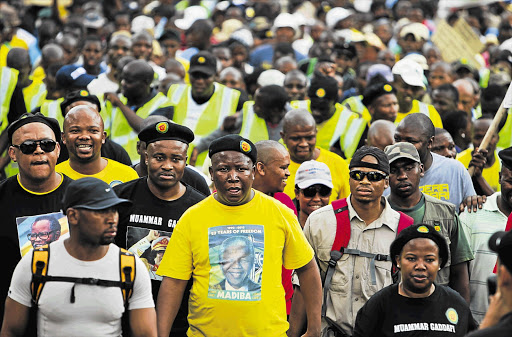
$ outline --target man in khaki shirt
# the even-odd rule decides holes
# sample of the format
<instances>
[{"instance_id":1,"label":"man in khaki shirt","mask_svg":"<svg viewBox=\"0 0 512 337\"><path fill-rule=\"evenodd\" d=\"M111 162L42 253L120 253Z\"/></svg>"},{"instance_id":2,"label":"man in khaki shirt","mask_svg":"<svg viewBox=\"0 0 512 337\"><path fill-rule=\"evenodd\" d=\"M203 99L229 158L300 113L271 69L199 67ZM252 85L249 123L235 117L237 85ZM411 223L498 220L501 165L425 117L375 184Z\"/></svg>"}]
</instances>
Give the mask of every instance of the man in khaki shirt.
<instances>
[{"instance_id":1,"label":"man in khaki shirt","mask_svg":"<svg viewBox=\"0 0 512 337\"><path fill-rule=\"evenodd\" d=\"M351 231L351 236L347 248L360 250L361 252L388 255L391 242L395 239L400 215L392 209L381 193L388 187L389 163L384 151L374 147L363 146L356 151L350 164L350 194L347 200ZM352 336L354 323L358 311L373 294L392 283L391 268L391 261L375 261L375 266L371 268L371 258L344 253L337 263L326 299L326 317L334 323L330 324L322 317L322 336ZM337 224L332 205L328 205L312 213L307 220L304 230L305 235L315 252L323 279L326 273L331 251L335 237ZM290 331L292 336L297 336L302 328L302 313L300 288L296 288L292 304L290 319ZM375 285L372 279L372 274L375 275Z\"/></svg>"}]
</instances>

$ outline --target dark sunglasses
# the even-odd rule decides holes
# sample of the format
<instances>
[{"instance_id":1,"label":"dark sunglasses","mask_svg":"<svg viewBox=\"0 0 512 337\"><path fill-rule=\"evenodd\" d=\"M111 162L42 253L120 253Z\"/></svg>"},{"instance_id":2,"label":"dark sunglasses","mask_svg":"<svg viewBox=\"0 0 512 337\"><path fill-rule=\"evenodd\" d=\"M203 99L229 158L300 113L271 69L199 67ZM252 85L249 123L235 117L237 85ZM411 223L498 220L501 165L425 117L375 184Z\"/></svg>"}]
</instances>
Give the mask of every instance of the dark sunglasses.
<instances>
[{"instance_id":1,"label":"dark sunglasses","mask_svg":"<svg viewBox=\"0 0 512 337\"><path fill-rule=\"evenodd\" d=\"M304 89L305 87L304 85L298 84L288 84L284 85L285 88L290 89L296 88L299 89Z\"/></svg>"},{"instance_id":2,"label":"dark sunglasses","mask_svg":"<svg viewBox=\"0 0 512 337\"><path fill-rule=\"evenodd\" d=\"M33 140L28 140L18 145L11 145L14 147L20 149L20 151L24 154L32 154L36 150L38 145L39 145L41 149L45 152L53 152L56 146L56 141L49 139L42 139L44 140L31 141Z\"/></svg>"},{"instance_id":3,"label":"dark sunglasses","mask_svg":"<svg viewBox=\"0 0 512 337\"><path fill-rule=\"evenodd\" d=\"M213 76L205 73L199 72L192 72L194 73L189 73L189 76L195 79L207 79Z\"/></svg>"},{"instance_id":4,"label":"dark sunglasses","mask_svg":"<svg viewBox=\"0 0 512 337\"><path fill-rule=\"evenodd\" d=\"M321 197L326 197L330 195L332 190L332 189L327 186L323 185L316 186L314 185L302 190L301 190L304 196L308 198L312 198L316 196L317 192Z\"/></svg>"},{"instance_id":5,"label":"dark sunglasses","mask_svg":"<svg viewBox=\"0 0 512 337\"><path fill-rule=\"evenodd\" d=\"M353 179L357 181L362 181L366 176L370 182L375 182L380 181L386 178L386 175L383 174L378 172L373 171L371 172L366 172L360 171L354 170L356 171L350 171L349 175L351 179Z\"/></svg>"}]
</instances>

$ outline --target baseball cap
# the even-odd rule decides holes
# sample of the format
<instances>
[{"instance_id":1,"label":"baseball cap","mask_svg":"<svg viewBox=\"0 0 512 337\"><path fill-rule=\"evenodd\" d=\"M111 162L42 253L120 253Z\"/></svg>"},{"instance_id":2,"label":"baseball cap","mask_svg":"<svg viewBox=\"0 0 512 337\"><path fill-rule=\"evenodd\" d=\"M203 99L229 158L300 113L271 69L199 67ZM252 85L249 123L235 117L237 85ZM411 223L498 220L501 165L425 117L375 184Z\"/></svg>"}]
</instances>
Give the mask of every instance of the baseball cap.
<instances>
[{"instance_id":1,"label":"baseball cap","mask_svg":"<svg viewBox=\"0 0 512 337\"><path fill-rule=\"evenodd\" d=\"M95 210L103 210L118 205L131 204L130 200L119 198L111 187L105 182L99 179L92 177L85 177L71 182L66 189L62 200L64 213L65 213L69 207L80 209Z\"/></svg>"},{"instance_id":2,"label":"baseball cap","mask_svg":"<svg viewBox=\"0 0 512 337\"><path fill-rule=\"evenodd\" d=\"M87 74L87 73L84 67L70 64L72 65L66 65L62 67L57 71L56 76L56 80L59 86L63 88L73 88L86 89L89 83L97 77Z\"/></svg>"},{"instance_id":3,"label":"baseball cap","mask_svg":"<svg viewBox=\"0 0 512 337\"><path fill-rule=\"evenodd\" d=\"M174 122L160 121L161 122L156 122L149 125L142 130L140 132L138 136L140 140L145 142L147 144L158 141L163 140L177 140L187 144L191 143L194 139L194 134L188 127L180 125Z\"/></svg>"},{"instance_id":4,"label":"baseball cap","mask_svg":"<svg viewBox=\"0 0 512 337\"><path fill-rule=\"evenodd\" d=\"M505 265L508 271L512 273L512 231L505 232L507 231L500 231L493 234L490 238L488 244L490 249L498 254L499 259L502 264Z\"/></svg>"},{"instance_id":5,"label":"baseball cap","mask_svg":"<svg viewBox=\"0 0 512 337\"><path fill-rule=\"evenodd\" d=\"M175 26L180 29L185 30L189 29L192 24L197 20L202 19L207 19L208 15L207 11L204 7L200 6L189 6L184 11L184 18L175 20Z\"/></svg>"},{"instance_id":6,"label":"baseball cap","mask_svg":"<svg viewBox=\"0 0 512 337\"><path fill-rule=\"evenodd\" d=\"M502 162L503 166L504 166L509 169L512 170L512 147L508 147L508 148L501 150L498 154Z\"/></svg>"},{"instance_id":7,"label":"baseball cap","mask_svg":"<svg viewBox=\"0 0 512 337\"><path fill-rule=\"evenodd\" d=\"M346 55L350 58L356 57L357 53L356 49L354 45L355 44L345 42L346 43L337 44L334 46L334 50L337 55Z\"/></svg>"},{"instance_id":8,"label":"baseball cap","mask_svg":"<svg viewBox=\"0 0 512 337\"><path fill-rule=\"evenodd\" d=\"M279 71L280 70L273 69L269 69L264 71L259 75L257 82L258 85L262 87L264 86L273 85L283 86L286 75Z\"/></svg>"},{"instance_id":9,"label":"baseball cap","mask_svg":"<svg viewBox=\"0 0 512 337\"><path fill-rule=\"evenodd\" d=\"M370 146L365 145L358 149L354 154L350 162L349 169L357 167L363 167L375 169L379 170L383 172L387 175L389 175L390 169L388 158L384 152L380 149L376 147ZM361 160L368 155L373 156L377 160L377 164L367 162Z\"/></svg>"},{"instance_id":10,"label":"baseball cap","mask_svg":"<svg viewBox=\"0 0 512 337\"><path fill-rule=\"evenodd\" d=\"M407 55L402 59L404 59L411 60L417 63L421 66L423 70L428 70L429 68L427 61L427 59L422 55L418 53L411 53Z\"/></svg>"},{"instance_id":11,"label":"baseball cap","mask_svg":"<svg viewBox=\"0 0 512 337\"><path fill-rule=\"evenodd\" d=\"M217 139L212 142L209 147L209 156L211 159L213 155L219 152L226 151L234 151L239 152L246 155L251 159L254 165L257 161L257 150L254 144L250 140L235 134L227 135Z\"/></svg>"},{"instance_id":12,"label":"baseball cap","mask_svg":"<svg viewBox=\"0 0 512 337\"><path fill-rule=\"evenodd\" d=\"M391 262L396 266L396 261L395 257L401 254L403 247L410 241L417 238L424 238L432 240L439 247L439 256L441 260L440 267L443 268L448 261L448 246L445 239L435 227L425 224L415 224L417 225L412 225L402 230L397 237L392 243L390 247L390 252Z\"/></svg>"},{"instance_id":13,"label":"baseball cap","mask_svg":"<svg viewBox=\"0 0 512 337\"><path fill-rule=\"evenodd\" d=\"M309 160L311 161L306 161L301 164L296 172L295 183L300 189L304 189L316 184L324 185L330 188L333 188L332 177L328 166L324 163L313 160Z\"/></svg>"},{"instance_id":14,"label":"baseball cap","mask_svg":"<svg viewBox=\"0 0 512 337\"><path fill-rule=\"evenodd\" d=\"M409 34L413 35L416 41L420 41L420 39L427 41L429 38L430 33L429 30L424 24L415 22L416 23L411 23L403 27L400 32L400 37L404 38L405 37Z\"/></svg>"},{"instance_id":15,"label":"baseball cap","mask_svg":"<svg viewBox=\"0 0 512 337\"><path fill-rule=\"evenodd\" d=\"M283 28L286 27L291 28L295 31L299 30L298 29L295 18L292 14L288 13L280 13L275 19L273 25L273 29L274 31L279 28Z\"/></svg>"},{"instance_id":16,"label":"baseball cap","mask_svg":"<svg viewBox=\"0 0 512 337\"><path fill-rule=\"evenodd\" d=\"M133 34L135 34L145 30L152 33L154 28L155 28L155 23L153 19L151 17L143 15L139 15L132 20L131 25L131 30Z\"/></svg>"},{"instance_id":17,"label":"baseball cap","mask_svg":"<svg viewBox=\"0 0 512 337\"><path fill-rule=\"evenodd\" d=\"M392 69L392 73L401 77L404 82L411 86L415 86L425 88L423 81L423 68L416 62L410 59L402 59L395 64Z\"/></svg>"},{"instance_id":18,"label":"baseball cap","mask_svg":"<svg viewBox=\"0 0 512 337\"><path fill-rule=\"evenodd\" d=\"M69 92L65 97L64 101L60 104L61 110L64 114L64 112L67 107L75 102L80 101L86 101L90 102L94 104L98 107L98 112L102 111L101 110L101 105L99 100L97 96L95 95L90 94L87 90L74 90L76 91Z\"/></svg>"},{"instance_id":19,"label":"baseball cap","mask_svg":"<svg viewBox=\"0 0 512 337\"><path fill-rule=\"evenodd\" d=\"M325 20L327 25L329 29L333 29L339 21L341 21L347 18L354 13L352 10L350 10L340 7L334 7L327 12Z\"/></svg>"},{"instance_id":20,"label":"baseball cap","mask_svg":"<svg viewBox=\"0 0 512 337\"><path fill-rule=\"evenodd\" d=\"M415 147L411 143L405 142L399 142L392 145L387 146L384 151L388 158L390 164L399 159L404 158L412 160L416 162L421 163L419 155Z\"/></svg>"},{"instance_id":21,"label":"baseball cap","mask_svg":"<svg viewBox=\"0 0 512 337\"><path fill-rule=\"evenodd\" d=\"M370 81L371 79L377 75L380 75L385 78L388 82L392 82L393 80L393 75L390 67L384 64L375 64L371 66L368 69L366 77L366 81Z\"/></svg>"},{"instance_id":22,"label":"baseball cap","mask_svg":"<svg viewBox=\"0 0 512 337\"><path fill-rule=\"evenodd\" d=\"M217 60L214 55L210 53L205 51L201 51L196 54L191 58L190 62L189 73L198 72L207 74L211 76L216 74L217 70Z\"/></svg>"}]
</instances>

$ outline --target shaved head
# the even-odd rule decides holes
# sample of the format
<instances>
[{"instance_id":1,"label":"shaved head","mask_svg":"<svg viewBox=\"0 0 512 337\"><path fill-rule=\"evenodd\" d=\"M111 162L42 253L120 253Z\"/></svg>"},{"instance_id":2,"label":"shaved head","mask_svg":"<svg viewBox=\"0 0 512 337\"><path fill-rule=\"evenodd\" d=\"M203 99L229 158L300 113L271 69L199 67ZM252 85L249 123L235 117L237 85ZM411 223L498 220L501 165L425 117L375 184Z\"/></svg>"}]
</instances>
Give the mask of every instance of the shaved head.
<instances>
[{"instance_id":1,"label":"shaved head","mask_svg":"<svg viewBox=\"0 0 512 337\"><path fill-rule=\"evenodd\" d=\"M401 121L397 127L397 130L408 130L405 132L417 133L415 134L420 134L429 139L435 136L435 128L432 122L429 117L421 113L414 113L407 116Z\"/></svg>"},{"instance_id":2,"label":"shaved head","mask_svg":"<svg viewBox=\"0 0 512 337\"><path fill-rule=\"evenodd\" d=\"M386 120L377 120L372 123L368 131L367 140L367 145L377 147L383 150L386 146L394 143L394 135L396 127L393 122Z\"/></svg>"},{"instance_id":3,"label":"shaved head","mask_svg":"<svg viewBox=\"0 0 512 337\"><path fill-rule=\"evenodd\" d=\"M287 132L292 126L301 126L303 127L308 126L312 126L316 127L316 123L312 115L308 110L304 109L295 109L288 111L285 115L283 119L283 132Z\"/></svg>"},{"instance_id":4,"label":"shaved head","mask_svg":"<svg viewBox=\"0 0 512 337\"><path fill-rule=\"evenodd\" d=\"M63 126L63 131L66 132L72 122L78 120L82 119L85 115L92 117L101 127L102 132L104 128L104 123L102 118L98 112L98 111L87 105L78 105L69 110L65 116Z\"/></svg>"},{"instance_id":5,"label":"shaved head","mask_svg":"<svg viewBox=\"0 0 512 337\"><path fill-rule=\"evenodd\" d=\"M278 142L273 140L264 140L256 143L255 145L257 149L257 161L266 164L275 156L276 150L283 153L287 153L285 146Z\"/></svg>"},{"instance_id":6,"label":"shaved head","mask_svg":"<svg viewBox=\"0 0 512 337\"><path fill-rule=\"evenodd\" d=\"M6 61L7 66L15 69L20 70L25 66L30 64L30 59L29 55L28 50L21 48L13 48L8 52L7 56Z\"/></svg>"}]
</instances>

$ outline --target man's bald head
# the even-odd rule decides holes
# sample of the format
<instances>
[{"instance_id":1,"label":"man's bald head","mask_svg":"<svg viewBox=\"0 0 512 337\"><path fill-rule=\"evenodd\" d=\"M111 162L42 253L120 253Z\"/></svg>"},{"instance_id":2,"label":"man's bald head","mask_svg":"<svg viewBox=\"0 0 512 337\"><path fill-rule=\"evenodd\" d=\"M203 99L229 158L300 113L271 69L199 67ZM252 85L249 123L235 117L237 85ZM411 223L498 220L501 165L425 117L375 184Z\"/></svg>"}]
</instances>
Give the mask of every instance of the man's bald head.
<instances>
[{"instance_id":1,"label":"man's bald head","mask_svg":"<svg viewBox=\"0 0 512 337\"><path fill-rule=\"evenodd\" d=\"M273 140L264 140L258 142L255 144L257 151L257 161L266 164L274 157L276 152L287 153L285 146L278 142Z\"/></svg>"},{"instance_id":2,"label":"man's bald head","mask_svg":"<svg viewBox=\"0 0 512 337\"><path fill-rule=\"evenodd\" d=\"M307 126L312 126L316 127L316 123L312 115L308 110L304 109L295 109L288 111L285 115L283 119L283 132L287 132L291 127L296 126L306 127Z\"/></svg>"},{"instance_id":3,"label":"man's bald head","mask_svg":"<svg viewBox=\"0 0 512 337\"><path fill-rule=\"evenodd\" d=\"M153 81L154 77L154 72L152 67L144 60L135 60L124 66L123 70L123 74L128 73L134 78L138 78L143 81L149 84Z\"/></svg>"},{"instance_id":4,"label":"man's bald head","mask_svg":"<svg viewBox=\"0 0 512 337\"><path fill-rule=\"evenodd\" d=\"M29 55L28 50L21 48L13 48L8 52L7 56L6 61L7 66L13 68L17 70L21 70L24 66L30 65L30 59Z\"/></svg>"},{"instance_id":5,"label":"man's bald head","mask_svg":"<svg viewBox=\"0 0 512 337\"><path fill-rule=\"evenodd\" d=\"M464 93L471 94L472 96L473 92L473 87L471 83L466 79L459 79L453 82L453 86L455 86L459 92L459 93L463 92Z\"/></svg>"},{"instance_id":6,"label":"man's bald head","mask_svg":"<svg viewBox=\"0 0 512 337\"><path fill-rule=\"evenodd\" d=\"M61 46L57 44L53 43L51 43L44 46L41 51L41 64L43 68L55 63L60 62L62 62L64 58L64 52Z\"/></svg>"},{"instance_id":7,"label":"man's bald head","mask_svg":"<svg viewBox=\"0 0 512 337\"><path fill-rule=\"evenodd\" d=\"M386 120L375 120L371 125L368 131L367 140L367 145L376 147L382 150L384 150L386 146L390 145L394 143L394 135L396 128L393 122Z\"/></svg>"},{"instance_id":8,"label":"man's bald head","mask_svg":"<svg viewBox=\"0 0 512 337\"><path fill-rule=\"evenodd\" d=\"M414 113L407 116L401 121L397 127L397 130L401 130L410 133L420 134L428 139L434 137L435 133L435 128L432 122L429 117L421 113Z\"/></svg>"},{"instance_id":9,"label":"man's bald head","mask_svg":"<svg viewBox=\"0 0 512 337\"><path fill-rule=\"evenodd\" d=\"M102 133L104 129L104 124L103 120L98 111L91 107L87 105L78 105L69 110L65 116L63 126L63 130L65 134L69 130L69 126L74 122L82 119L86 116L94 120L97 125L101 127Z\"/></svg>"},{"instance_id":10,"label":"man's bald head","mask_svg":"<svg viewBox=\"0 0 512 337\"><path fill-rule=\"evenodd\" d=\"M235 81L239 81L243 80L243 76L241 72L237 68L231 67L227 67L220 72L219 77L219 79L222 83L222 80L226 78L226 76L230 76L229 75L233 76L233 77Z\"/></svg>"}]
</instances>

